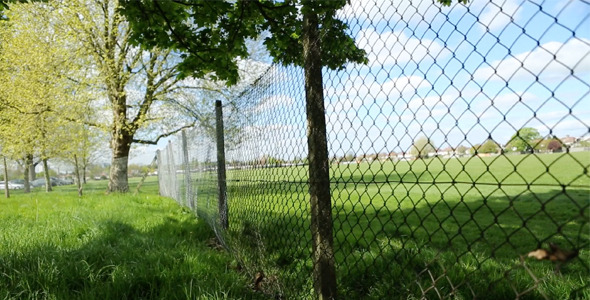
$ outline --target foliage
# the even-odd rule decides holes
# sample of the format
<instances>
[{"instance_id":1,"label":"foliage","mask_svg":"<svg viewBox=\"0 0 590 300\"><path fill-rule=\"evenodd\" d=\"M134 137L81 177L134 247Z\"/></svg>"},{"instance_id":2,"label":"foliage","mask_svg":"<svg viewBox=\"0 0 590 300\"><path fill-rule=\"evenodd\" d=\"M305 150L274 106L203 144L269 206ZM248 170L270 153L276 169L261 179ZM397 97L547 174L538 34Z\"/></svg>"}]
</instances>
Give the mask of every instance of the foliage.
<instances>
[{"instance_id":1,"label":"foliage","mask_svg":"<svg viewBox=\"0 0 590 300\"><path fill-rule=\"evenodd\" d=\"M557 139L551 139L547 145L547 150L551 151L552 152L559 152L562 150L563 144Z\"/></svg>"},{"instance_id":2,"label":"foliage","mask_svg":"<svg viewBox=\"0 0 590 300\"><path fill-rule=\"evenodd\" d=\"M454 0L438 0L438 2L446 6L450 6L453 1ZM466 4L469 3L470 0L457 0L458 3Z\"/></svg>"},{"instance_id":3,"label":"foliage","mask_svg":"<svg viewBox=\"0 0 590 300\"><path fill-rule=\"evenodd\" d=\"M10 21L0 22L0 43L2 47L0 54L0 126L0 136L3 143L3 154L15 159L25 159L25 169L33 160L33 155L42 160L58 156L64 156L73 150L71 146L77 138L73 131L79 124L71 121L81 116L80 101L75 95L80 86L84 86L82 80L76 80L84 76L84 64L70 36L61 35L54 21L58 13L45 6L37 4L14 4L8 14Z\"/></svg>"},{"instance_id":4,"label":"foliage","mask_svg":"<svg viewBox=\"0 0 590 300\"><path fill-rule=\"evenodd\" d=\"M182 77L192 76L201 78L207 75L226 80L228 84L235 84L239 77L236 58L247 58L246 41L258 37L265 31L271 34L265 38L265 44L274 61L286 65L293 64L303 66L301 35L303 26L301 15L307 10L311 10L319 16L320 35L322 40L321 55L322 65L335 70L343 69L347 62L367 63L366 52L355 45L354 40L348 33L348 25L335 17L335 12L350 2L346 0L319 1L301 0L273 1L263 0L214 1L198 0L187 2L170 1L132 0L122 0L121 11L128 19L133 30L132 37L133 41L148 49L154 47L170 48L183 53L183 62L178 66ZM450 5L453 0L437 0L444 5ZM458 3L467 4L469 0L457 0Z\"/></svg>"},{"instance_id":5,"label":"foliage","mask_svg":"<svg viewBox=\"0 0 590 300\"><path fill-rule=\"evenodd\" d=\"M463 145L459 145L461 146L458 146L456 150L455 150L457 154L461 155L465 154L468 150L469 149L465 146Z\"/></svg>"},{"instance_id":6,"label":"foliage","mask_svg":"<svg viewBox=\"0 0 590 300\"><path fill-rule=\"evenodd\" d=\"M494 140L490 139L489 138L486 142L477 148L476 147L477 153L498 153L500 149L500 147Z\"/></svg>"},{"instance_id":7,"label":"foliage","mask_svg":"<svg viewBox=\"0 0 590 300\"><path fill-rule=\"evenodd\" d=\"M181 77L193 76L200 78L208 75L218 79L226 80L228 84L235 84L239 78L237 62L239 57L244 58L248 57L246 43L248 39L253 39L265 32L270 32L264 43L276 63L303 65L301 37L302 21L300 15L303 10L312 10L320 16L320 34L322 38L322 64L332 69L342 69L347 62L367 63L366 52L355 45L353 39L347 32L348 28L345 23L335 18L334 12L346 4L346 0L324 1L299 1L291 0L282 2L266 1L253 1L239 0L235 2L225 1L210 1L202 0L189 3L181 3L173 1L149 1L123 0L121 11L128 19L133 30L132 39L147 49L155 46L174 49L183 53L183 60L179 67ZM155 26L151 24L166 24L166 26Z\"/></svg>"},{"instance_id":8,"label":"foliage","mask_svg":"<svg viewBox=\"0 0 590 300\"><path fill-rule=\"evenodd\" d=\"M540 140L541 136L537 129L529 127L525 127L518 130L510 139L506 146L507 150L516 151L524 151L528 149L533 149L536 145L535 140Z\"/></svg>"},{"instance_id":9,"label":"foliage","mask_svg":"<svg viewBox=\"0 0 590 300\"><path fill-rule=\"evenodd\" d=\"M435 146L430 138L423 136L414 141L414 142L411 148L410 153L417 158L427 158L429 153L435 152L436 150Z\"/></svg>"}]
</instances>

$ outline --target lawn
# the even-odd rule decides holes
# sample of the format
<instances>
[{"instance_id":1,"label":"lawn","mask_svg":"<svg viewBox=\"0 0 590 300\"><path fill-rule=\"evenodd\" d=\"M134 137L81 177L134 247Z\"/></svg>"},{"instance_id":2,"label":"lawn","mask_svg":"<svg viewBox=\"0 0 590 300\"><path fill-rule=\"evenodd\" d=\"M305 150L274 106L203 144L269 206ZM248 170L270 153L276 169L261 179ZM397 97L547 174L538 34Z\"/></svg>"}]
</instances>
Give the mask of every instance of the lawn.
<instances>
[{"instance_id":1,"label":"lawn","mask_svg":"<svg viewBox=\"0 0 590 300\"><path fill-rule=\"evenodd\" d=\"M0 295L0 299L228 299L262 297L249 287L252 278L245 273L235 270L236 263L228 253L211 247L212 231L203 221L197 220L192 212L180 207L172 200L158 196L156 178L149 178L138 195L105 195L106 182L93 182L86 185L84 197L79 198L73 186L57 187L54 192L46 193L40 188L29 194L16 191L8 198L0 198ZM132 181L132 190L137 183Z\"/></svg>"},{"instance_id":2,"label":"lawn","mask_svg":"<svg viewBox=\"0 0 590 300\"><path fill-rule=\"evenodd\" d=\"M562 299L569 298L590 299L588 280L590 266L588 209L590 204L590 152L569 154L517 155L479 158L441 159L333 165L331 170L336 264L339 292L348 298L395 299L449 297L453 299L470 299L476 296L481 299ZM228 189L230 228L227 239L239 261L251 269L266 270L268 293L290 297L308 297L312 289L311 272L307 172L304 167L285 167L228 171ZM526 258L527 253L541 247L547 248L550 242L566 249L580 249L580 254L556 273L554 263ZM205 186L196 186L200 194L196 202L201 214L215 220L215 193ZM201 174L202 183L214 180Z\"/></svg>"}]
</instances>

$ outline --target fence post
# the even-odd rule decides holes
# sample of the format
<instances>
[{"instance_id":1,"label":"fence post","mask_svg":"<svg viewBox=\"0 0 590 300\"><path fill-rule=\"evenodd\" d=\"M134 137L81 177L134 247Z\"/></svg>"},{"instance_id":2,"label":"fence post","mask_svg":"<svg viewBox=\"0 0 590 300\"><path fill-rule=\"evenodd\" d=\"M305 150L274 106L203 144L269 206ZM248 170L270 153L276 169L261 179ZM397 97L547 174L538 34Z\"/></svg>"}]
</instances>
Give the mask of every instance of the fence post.
<instances>
[{"instance_id":1,"label":"fence post","mask_svg":"<svg viewBox=\"0 0 590 300\"><path fill-rule=\"evenodd\" d=\"M137 186L133 195L135 196L136 195L139 193L141 187L145 181L146 178L149 174L149 168L148 169L148 170L143 174L141 179ZM149 165L149 167L151 167L153 167L157 163L159 151L159 149L156 153L156 154Z\"/></svg>"},{"instance_id":2,"label":"fence post","mask_svg":"<svg viewBox=\"0 0 590 300\"><path fill-rule=\"evenodd\" d=\"M158 149L156 152L157 173L158 181L158 192L161 197L162 195L162 182L163 178L162 173L162 160L161 151Z\"/></svg>"},{"instance_id":3,"label":"fence post","mask_svg":"<svg viewBox=\"0 0 590 300\"><path fill-rule=\"evenodd\" d=\"M168 197L172 197L176 202L182 205L180 199L178 185L176 164L173 151L174 151L172 142L170 140L167 146L168 162L168 167L170 176L169 177L171 181L170 184L169 193Z\"/></svg>"},{"instance_id":4,"label":"fence post","mask_svg":"<svg viewBox=\"0 0 590 300\"><path fill-rule=\"evenodd\" d=\"M333 231L332 226L329 163L327 144L325 112L323 92L322 65L320 46L321 41L318 28L318 15L309 8L303 13L303 32L302 30L306 102L309 173L309 182L311 213L312 250L313 264L313 275L315 292L318 299L335 299L337 296L336 279L333 246Z\"/></svg>"},{"instance_id":5,"label":"fence post","mask_svg":"<svg viewBox=\"0 0 590 300\"><path fill-rule=\"evenodd\" d=\"M228 229L228 208L227 204L226 181L225 156L224 141L224 134L223 117L221 101L216 99L215 110L216 108L216 136L217 146L218 192L218 200L220 220L220 224L223 229Z\"/></svg>"},{"instance_id":6,"label":"fence post","mask_svg":"<svg viewBox=\"0 0 590 300\"><path fill-rule=\"evenodd\" d=\"M192 194L192 185L190 173L190 166L188 150L188 146L186 134L185 130L182 130L181 134L182 142L183 157L184 171L185 196L186 201L186 205L192 209L190 210L194 210Z\"/></svg>"},{"instance_id":7,"label":"fence post","mask_svg":"<svg viewBox=\"0 0 590 300\"><path fill-rule=\"evenodd\" d=\"M8 174L6 158L7 157L3 156L4 178L4 182L5 196L6 198L10 198L10 194L8 186Z\"/></svg>"}]
</instances>

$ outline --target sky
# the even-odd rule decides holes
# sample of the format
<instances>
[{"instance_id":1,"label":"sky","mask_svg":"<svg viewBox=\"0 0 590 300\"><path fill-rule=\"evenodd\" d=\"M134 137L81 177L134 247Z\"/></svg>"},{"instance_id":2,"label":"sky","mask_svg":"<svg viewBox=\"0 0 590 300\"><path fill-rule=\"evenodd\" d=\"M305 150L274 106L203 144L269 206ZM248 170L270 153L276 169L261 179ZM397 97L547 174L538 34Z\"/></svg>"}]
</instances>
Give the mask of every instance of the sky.
<instances>
[{"instance_id":1,"label":"sky","mask_svg":"<svg viewBox=\"0 0 590 300\"><path fill-rule=\"evenodd\" d=\"M550 134L560 137L588 135L590 130L590 2L579 0L568 1L508 0L472 0L468 5L456 4L446 8L430 0L353 0L337 15L348 24L357 45L367 52L369 61L367 65L348 64L345 71L324 71L326 113L330 156L392 152L407 152L417 137L428 136L438 148L476 145L490 138L503 145L521 127L534 127L544 136ZM253 114L252 123L243 130L245 148L252 149L249 157L269 155L285 159L305 156L307 152L302 70L276 67L267 76L273 85L247 95L255 104L247 113ZM243 159L245 155L230 150L230 154Z\"/></svg>"},{"instance_id":2,"label":"sky","mask_svg":"<svg viewBox=\"0 0 590 300\"><path fill-rule=\"evenodd\" d=\"M407 151L417 136L429 136L439 148L476 145L490 138L504 145L517 130L523 127L534 127L542 134L582 136L589 133L590 117L590 3L582 1L522 1L518 0L496 1L473 0L467 5L458 4L451 7L434 6L431 1L377 1L371 4L367 1L354 1L342 12L353 32L357 45L366 50L370 61L368 66L350 66L347 72L329 73L326 83L327 110L331 126L330 140L344 140L333 143L334 153L357 149L365 153ZM344 138L350 136L350 127L356 132L357 139ZM375 139L389 133L389 138Z\"/></svg>"}]
</instances>

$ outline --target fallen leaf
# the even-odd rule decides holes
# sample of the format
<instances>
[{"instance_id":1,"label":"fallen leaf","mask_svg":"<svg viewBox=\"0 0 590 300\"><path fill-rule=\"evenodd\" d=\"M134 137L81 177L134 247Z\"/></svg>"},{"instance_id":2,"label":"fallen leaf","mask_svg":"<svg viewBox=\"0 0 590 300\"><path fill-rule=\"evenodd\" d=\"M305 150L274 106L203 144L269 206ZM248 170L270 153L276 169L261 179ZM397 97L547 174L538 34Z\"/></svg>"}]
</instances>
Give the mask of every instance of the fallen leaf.
<instances>
[{"instance_id":1,"label":"fallen leaf","mask_svg":"<svg viewBox=\"0 0 590 300\"><path fill-rule=\"evenodd\" d=\"M262 271L258 271L255 276L254 281L253 289L258 291L261 290L261 284L263 280L265 277L264 273Z\"/></svg>"},{"instance_id":2,"label":"fallen leaf","mask_svg":"<svg viewBox=\"0 0 590 300\"><path fill-rule=\"evenodd\" d=\"M537 260L541 260L546 259L549 255L548 251L544 249L539 249L529 252L527 256L536 258Z\"/></svg>"}]
</instances>

